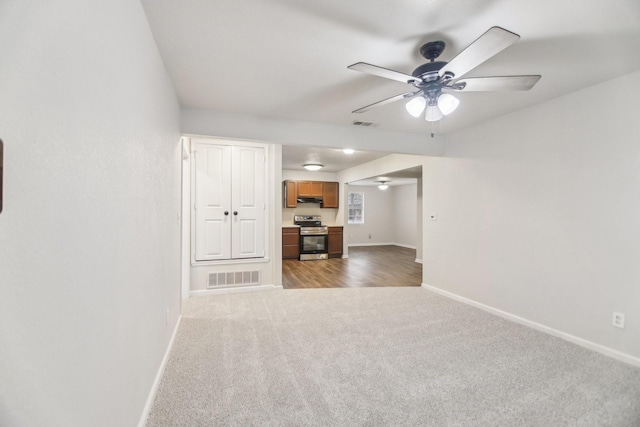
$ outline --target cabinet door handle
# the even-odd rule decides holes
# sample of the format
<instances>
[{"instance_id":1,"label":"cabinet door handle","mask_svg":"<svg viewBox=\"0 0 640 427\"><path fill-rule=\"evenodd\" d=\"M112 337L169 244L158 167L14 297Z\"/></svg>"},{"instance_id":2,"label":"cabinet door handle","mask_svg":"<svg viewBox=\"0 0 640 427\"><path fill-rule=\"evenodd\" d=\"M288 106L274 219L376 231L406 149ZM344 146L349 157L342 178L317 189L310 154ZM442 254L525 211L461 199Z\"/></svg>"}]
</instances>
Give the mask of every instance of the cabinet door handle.
<instances>
[{"instance_id":1,"label":"cabinet door handle","mask_svg":"<svg viewBox=\"0 0 640 427\"><path fill-rule=\"evenodd\" d=\"M239 212L235 211L233 212L234 216L237 216L239 214L237 213Z\"/></svg>"},{"instance_id":2,"label":"cabinet door handle","mask_svg":"<svg viewBox=\"0 0 640 427\"><path fill-rule=\"evenodd\" d=\"M229 211L224 211L224 215L227 216L229 215Z\"/></svg>"}]
</instances>

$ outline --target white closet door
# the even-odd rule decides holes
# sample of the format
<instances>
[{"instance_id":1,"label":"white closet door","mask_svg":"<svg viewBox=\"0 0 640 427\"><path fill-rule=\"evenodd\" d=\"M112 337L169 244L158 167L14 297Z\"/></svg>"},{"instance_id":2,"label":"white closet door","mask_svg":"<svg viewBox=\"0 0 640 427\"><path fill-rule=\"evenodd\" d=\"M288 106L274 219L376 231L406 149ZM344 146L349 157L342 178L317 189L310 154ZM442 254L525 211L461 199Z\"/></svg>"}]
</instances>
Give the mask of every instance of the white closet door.
<instances>
[{"instance_id":1,"label":"white closet door","mask_svg":"<svg viewBox=\"0 0 640 427\"><path fill-rule=\"evenodd\" d=\"M232 188L233 199L232 252L232 258L252 258L265 256L265 192L266 188L265 177L265 155L264 148L233 146Z\"/></svg>"},{"instance_id":2,"label":"white closet door","mask_svg":"<svg viewBox=\"0 0 640 427\"><path fill-rule=\"evenodd\" d=\"M231 258L230 242L231 238L231 225L233 216L231 202L231 146L219 146L196 142L194 146L195 156L195 175L194 179L195 187L195 257L196 261L227 259Z\"/></svg>"}]
</instances>

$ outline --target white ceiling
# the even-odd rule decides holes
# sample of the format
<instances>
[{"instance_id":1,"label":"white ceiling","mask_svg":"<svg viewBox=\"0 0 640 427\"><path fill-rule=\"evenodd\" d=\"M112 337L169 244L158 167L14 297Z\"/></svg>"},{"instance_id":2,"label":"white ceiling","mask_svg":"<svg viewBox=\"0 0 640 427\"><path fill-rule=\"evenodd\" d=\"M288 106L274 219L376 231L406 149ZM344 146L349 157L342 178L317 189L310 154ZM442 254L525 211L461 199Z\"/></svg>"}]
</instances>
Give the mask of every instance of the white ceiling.
<instances>
[{"instance_id":1,"label":"white ceiling","mask_svg":"<svg viewBox=\"0 0 640 427\"><path fill-rule=\"evenodd\" d=\"M356 151L352 154L348 155L344 153L342 149L322 148L318 147L298 146L283 146L282 170L304 170L303 165L307 163L318 163L324 165L322 172L336 172L389 155L389 153L385 152Z\"/></svg>"},{"instance_id":2,"label":"white ceiling","mask_svg":"<svg viewBox=\"0 0 640 427\"><path fill-rule=\"evenodd\" d=\"M459 93L461 104L455 112L438 123L436 131L444 134L640 69L640 0L399 0L393 1L373 0L241 0L141 0L162 57L182 106L271 118L296 120L350 126L354 120L373 122L377 129L418 133L428 133L430 124L407 114L402 101L360 114L352 114L352 110L407 91L412 86L346 69L348 65L361 61L408 73L426 61L417 51L426 41L443 40L448 45L439 60L448 61L492 26L500 26L522 36L519 41L470 72L467 77L498 75L541 74L543 79L529 92L481 92Z\"/></svg>"}]
</instances>

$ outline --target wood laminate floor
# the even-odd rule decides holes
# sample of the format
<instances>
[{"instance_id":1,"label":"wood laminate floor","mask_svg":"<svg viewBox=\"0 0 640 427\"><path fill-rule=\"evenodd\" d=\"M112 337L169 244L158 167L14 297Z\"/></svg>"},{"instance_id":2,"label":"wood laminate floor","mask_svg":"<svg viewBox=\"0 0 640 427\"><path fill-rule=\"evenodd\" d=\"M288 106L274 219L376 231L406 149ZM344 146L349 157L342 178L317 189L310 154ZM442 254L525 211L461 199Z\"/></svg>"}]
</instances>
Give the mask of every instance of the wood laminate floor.
<instances>
[{"instance_id":1,"label":"wood laminate floor","mask_svg":"<svg viewBox=\"0 0 640 427\"><path fill-rule=\"evenodd\" d=\"M366 247L349 247L349 259L336 259L308 261L283 260L283 288L288 289L311 288L409 286L420 286L422 279L422 265L415 262L416 256L416 250L397 246L368 246Z\"/></svg>"}]
</instances>

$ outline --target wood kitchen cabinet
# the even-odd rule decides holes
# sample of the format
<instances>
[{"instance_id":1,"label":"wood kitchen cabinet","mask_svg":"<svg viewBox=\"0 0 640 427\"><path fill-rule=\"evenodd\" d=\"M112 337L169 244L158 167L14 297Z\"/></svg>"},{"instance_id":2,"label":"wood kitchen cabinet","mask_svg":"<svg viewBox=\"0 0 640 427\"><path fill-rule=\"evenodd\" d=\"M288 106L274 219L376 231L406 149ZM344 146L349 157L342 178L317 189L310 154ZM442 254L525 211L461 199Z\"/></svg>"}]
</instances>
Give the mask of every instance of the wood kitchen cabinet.
<instances>
[{"instance_id":1,"label":"wood kitchen cabinet","mask_svg":"<svg viewBox=\"0 0 640 427\"><path fill-rule=\"evenodd\" d=\"M294 181L287 180L283 182L283 186L284 206L286 208L297 208L297 183L298 182Z\"/></svg>"},{"instance_id":2,"label":"wood kitchen cabinet","mask_svg":"<svg viewBox=\"0 0 640 427\"><path fill-rule=\"evenodd\" d=\"M282 230L282 259L298 259L300 250L300 240L299 227L283 227Z\"/></svg>"},{"instance_id":3,"label":"wood kitchen cabinet","mask_svg":"<svg viewBox=\"0 0 640 427\"><path fill-rule=\"evenodd\" d=\"M317 181L297 181L297 195L301 197L323 197L323 182Z\"/></svg>"},{"instance_id":4,"label":"wood kitchen cabinet","mask_svg":"<svg viewBox=\"0 0 640 427\"><path fill-rule=\"evenodd\" d=\"M323 182L323 190L322 194L323 200L323 208L339 208L339 182Z\"/></svg>"},{"instance_id":5,"label":"wood kitchen cabinet","mask_svg":"<svg viewBox=\"0 0 640 427\"><path fill-rule=\"evenodd\" d=\"M321 208L339 208L339 182L309 181L301 181L285 180L283 183L283 208L294 208L298 207L297 197L313 197L322 198L323 202Z\"/></svg>"},{"instance_id":6,"label":"wood kitchen cabinet","mask_svg":"<svg viewBox=\"0 0 640 427\"><path fill-rule=\"evenodd\" d=\"M343 227L333 226L328 228L328 246L329 258L341 258L343 253Z\"/></svg>"}]
</instances>

